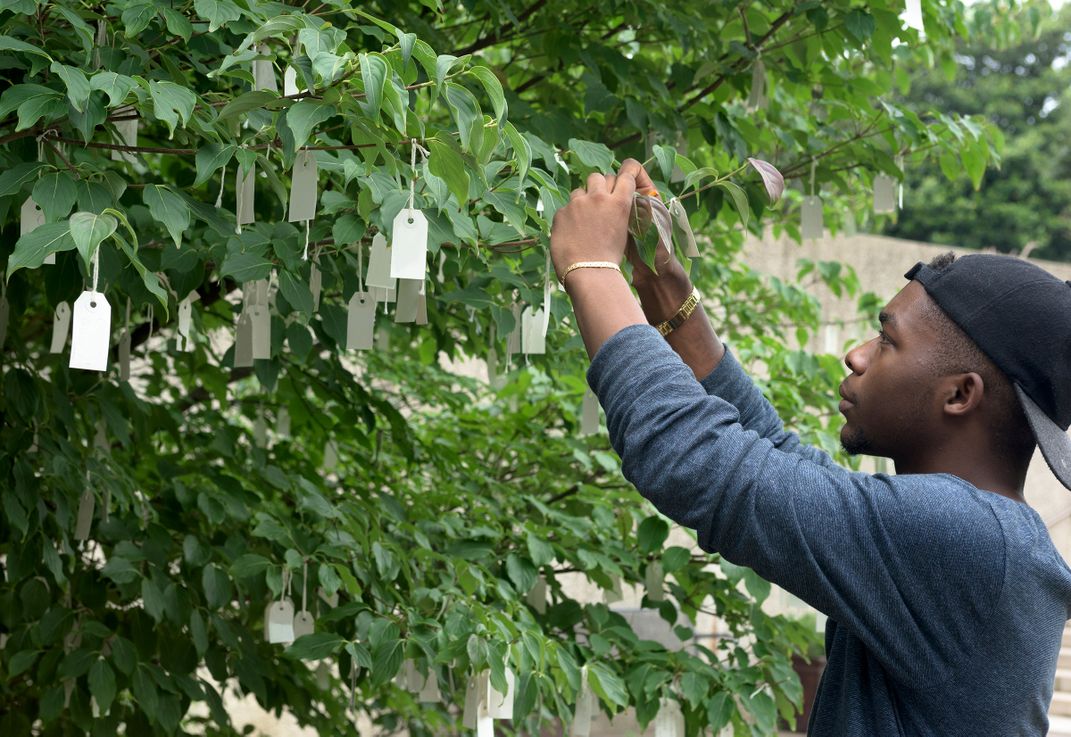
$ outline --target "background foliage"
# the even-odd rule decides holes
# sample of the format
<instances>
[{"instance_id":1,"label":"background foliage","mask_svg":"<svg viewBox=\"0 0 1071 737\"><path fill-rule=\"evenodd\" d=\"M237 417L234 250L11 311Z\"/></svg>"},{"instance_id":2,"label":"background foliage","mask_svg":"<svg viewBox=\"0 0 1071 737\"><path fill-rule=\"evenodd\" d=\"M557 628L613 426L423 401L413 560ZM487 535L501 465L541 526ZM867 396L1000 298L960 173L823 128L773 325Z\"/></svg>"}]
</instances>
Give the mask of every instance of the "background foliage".
<instances>
[{"instance_id":1,"label":"background foliage","mask_svg":"<svg viewBox=\"0 0 1071 737\"><path fill-rule=\"evenodd\" d=\"M647 159L665 195L680 194L706 244L692 272L743 361L768 368L766 388L784 417L814 443L835 448L829 398L840 373L838 359L794 350L817 328L817 302L796 285L763 278L735 260L746 227L797 230L798 190L773 212L744 159L755 154L823 190L831 228L869 209L866 191L876 171L897 175L897 156L957 155L973 176L999 157L1001 136L984 121L894 102L916 65L949 65L956 40L1006 26L1007 8L970 18L958 2L925 2L926 37L903 27L894 2L617 3L535 2L307 3L300 7L253 0L116 0L104 4L7 0L0 5L0 206L9 322L3 352L0 628L4 634L0 729L6 734L130 733L233 733L220 692L245 693L328 734L348 730L351 662L358 664L353 699L385 731L456 732L465 676L488 667L500 684L504 659L519 676L514 731L535 733L550 718L570 718L584 663L603 710L633 708L647 722L663 697L681 701L690 734L731 724L735 734L768 735L801 701L789 657L814 639L799 623L766 616L758 606L770 586L749 571L666 544L668 526L623 483L604 437L577 434L585 361L563 297L554 293L547 355L505 360L515 304L541 305L552 214L591 170L608 170L627 155ZM416 174L416 199L431 223L427 326L395 325L383 314L375 352L345 352L346 308L374 232L389 230ZM73 371L48 350L51 313L86 288L90 255L99 247L102 285L119 331L130 303L134 376ZM638 639L626 620L605 605L572 599L561 585L577 575L598 587L641 583L654 561L667 572L668 600L644 602L676 627L703 609L717 614L730 636L677 653ZM317 631L285 650L263 641L264 608L281 593L284 569L300 589L340 595L336 607L316 603ZM234 370L231 338L243 286L272 277L272 358ZM284 221L292 162L304 145L316 153L321 191L309 249L324 278L320 305L311 298L304 228ZM437 672L450 707L422 705L392 680L406 657ZM256 164L256 223L235 232L235 170ZM251 89L253 60L268 60L277 79L292 65L305 92L287 96ZM193 352L175 350L175 306L196 289ZM499 366L491 384L461 377L440 362L475 357ZM833 264L804 264L803 269L836 288L857 292L854 276ZM97 503L89 542L73 539L76 511L87 488ZM19 209L32 194L49 222L19 237ZM541 614L524 600L539 572L549 581L551 606ZM768 105L748 105L757 60L766 68ZM125 144L115 125L136 116L141 130L136 146ZM411 138L432 152L410 170Z\"/></svg>"}]
</instances>

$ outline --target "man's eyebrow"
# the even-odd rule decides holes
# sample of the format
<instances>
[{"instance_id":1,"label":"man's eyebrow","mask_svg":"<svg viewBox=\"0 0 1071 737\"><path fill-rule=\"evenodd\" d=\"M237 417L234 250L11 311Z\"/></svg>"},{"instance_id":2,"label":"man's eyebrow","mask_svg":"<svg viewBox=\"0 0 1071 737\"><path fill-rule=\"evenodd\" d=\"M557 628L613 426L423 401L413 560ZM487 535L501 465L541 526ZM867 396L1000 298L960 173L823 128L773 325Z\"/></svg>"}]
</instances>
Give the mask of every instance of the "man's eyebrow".
<instances>
[{"instance_id":1,"label":"man's eyebrow","mask_svg":"<svg viewBox=\"0 0 1071 737\"><path fill-rule=\"evenodd\" d=\"M885 311L880 311L878 318L879 322L883 327L887 326L896 327L896 316Z\"/></svg>"}]
</instances>

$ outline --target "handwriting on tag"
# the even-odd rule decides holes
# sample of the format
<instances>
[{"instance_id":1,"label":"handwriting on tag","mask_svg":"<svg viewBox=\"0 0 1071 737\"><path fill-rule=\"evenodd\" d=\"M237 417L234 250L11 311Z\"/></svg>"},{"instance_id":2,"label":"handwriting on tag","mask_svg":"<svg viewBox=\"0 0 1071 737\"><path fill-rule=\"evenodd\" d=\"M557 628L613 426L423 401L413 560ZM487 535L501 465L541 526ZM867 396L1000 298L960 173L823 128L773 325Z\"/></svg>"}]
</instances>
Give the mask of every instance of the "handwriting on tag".
<instances>
[{"instance_id":1,"label":"handwriting on tag","mask_svg":"<svg viewBox=\"0 0 1071 737\"><path fill-rule=\"evenodd\" d=\"M801 238L808 239L820 238L823 233L823 206L821 198L815 195L811 195L804 198L801 208Z\"/></svg>"},{"instance_id":2,"label":"handwriting on tag","mask_svg":"<svg viewBox=\"0 0 1071 737\"><path fill-rule=\"evenodd\" d=\"M896 181L890 176L883 174L878 174L874 176L873 209L875 213L884 213L895 212L896 208Z\"/></svg>"},{"instance_id":3,"label":"handwriting on tag","mask_svg":"<svg viewBox=\"0 0 1071 737\"><path fill-rule=\"evenodd\" d=\"M377 304L368 292L357 292L350 299L348 305L347 328L347 350L372 350L374 341L375 317Z\"/></svg>"},{"instance_id":4,"label":"handwriting on tag","mask_svg":"<svg viewBox=\"0 0 1071 737\"><path fill-rule=\"evenodd\" d=\"M423 281L426 274L428 223L422 211L403 208L394 219L392 232L390 270L390 277L417 280Z\"/></svg>"},{"instance_id":5,"label":"handwriting on tag","mask_svg":"<svg viewBox=\"0 0 1071 737\"><path fill-rule=\"evenodd\" d=\"M296 154L292 172L292 184L290 193L288 221L293 222L301 222L315 219L318 196L318 169L316 157L314 151L303 149Z\"/></svg>"},{"instance_id":6,"label":"handwriting on tag","mask_svg":"<svg viewBox=\"0 0 1071 737\"><path fill-rule=\"evenodd\" d=\"M236 219L238 225L246 225L255 222L254 210L255 176L255 163L250 166L248 171L243 170L241 164L236 165Z\"/></svg>"},{"instance_id":7,"label":"handwriting on tag","mask_svg":"<svg viewBox=\"0 0 1071 737\"><path fill-rule=\"evenodd\" d=\"M66 346L68 335L70 331L71 313L70 308L66 302L60 302L54 313L52 337L50 347L50 353L54 354L63 352Z\"/></svg>"},{"instance_id":8,"label":"handwriting on tag","mask_svg":"<svg viewBox=\"0 0 1071 737\"><path fill-rule=\"evenodd\" d=\"M72 314L72 336L69 366L76 369L106 371L110 342L111 308L103 293L88 291L84 291L75 302Z\"/></svg>"}]
</instances>

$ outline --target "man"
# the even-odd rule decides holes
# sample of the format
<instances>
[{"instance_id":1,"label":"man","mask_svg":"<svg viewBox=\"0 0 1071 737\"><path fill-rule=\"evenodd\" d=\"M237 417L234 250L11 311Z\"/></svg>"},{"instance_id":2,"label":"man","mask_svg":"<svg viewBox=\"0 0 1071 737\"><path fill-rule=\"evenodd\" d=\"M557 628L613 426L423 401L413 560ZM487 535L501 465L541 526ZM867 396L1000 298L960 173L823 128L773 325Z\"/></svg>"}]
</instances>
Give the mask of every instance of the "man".
<instances>
[{"instance_id":1,"label":"man","mask_svg":"<svg viewBox=\"0 0 1071 737\"><path fill-rule=\"evenodd\" d=\"M847 354L849 373L841 387L845 448L891 457L898 475L851 473L783 429L781 421L712 330L682 268L660 247L658 276L636 263L634 279L642 310L616 266L626 254L627 220L635 190L653 186L640 164L627 160L617 176L593 175L555 217L551 245L556 270L565 282L591 361L588 379L606 412L609 433L627 478L666 515L696 531L700 546L753 569L827 614L826 647L828 662L809 725L809 734L824 737L1044 735L1061 637L1071 602L1071 571L1054 548L1043 521L1023 500L1024 475L1036 442L1063 485L1071 484L1071 285L1017 258L980 254L917 266L906 275L910 282L884 309L878 336Z\"/></svg>"}]
</instances>

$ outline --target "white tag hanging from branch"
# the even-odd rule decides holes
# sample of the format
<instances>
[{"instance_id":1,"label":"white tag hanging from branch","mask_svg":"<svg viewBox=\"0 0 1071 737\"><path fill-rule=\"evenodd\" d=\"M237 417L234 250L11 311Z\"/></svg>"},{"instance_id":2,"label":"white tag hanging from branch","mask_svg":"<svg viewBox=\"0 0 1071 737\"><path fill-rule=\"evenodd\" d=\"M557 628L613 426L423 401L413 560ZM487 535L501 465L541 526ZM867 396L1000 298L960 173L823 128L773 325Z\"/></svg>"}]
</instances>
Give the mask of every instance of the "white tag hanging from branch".
<instances>
[{"instance_id":1,"label":"white tag hanging from branch","mask_svg":"<svg viewBox=\"0 0 1071 737\"><path fill-rule=\"evenodd\" d=\"M254 301L250 309L252 340L252 357L254 359L271 359L271 332L270 289L270 279L255 281L254 294Z\"/></svg>"},{"instance_id":2,"label":"white tag hanging from branch","mask_svg":"<svg viewBox=\"0 0 1071 737\"><path fill-rule=\"evenodd\" d=\"M241 226L255 223L254 211L255 173L256 164L252 163L247 170L242 167L241 163L236 163L236 215L237 229L240 234Z\"/></svg>"},{"instance_id":3,"label":"white tag hanging from branch","mask_svg":"<svg viewBox=\"0 0 1071 737\"><path fill-rule=\"evenodd\" d=\"M583 396L581 412L581 417L580 434L584 436L596 434L599 430L600 420L600 408L598 400L596 396L590 389L586 389Z\"/></svg>"},{"instance_id":4,"label":"white tag hanging from branch","mask_svg":"<svg viewBox=\"0 0 1071 737\"><path fill-rule=\"evenodd\" d=\"M423 279L413 279L401 278L398 283L397 302L394 323L417 323L420 302L423 298L422 292Z\"/></svg>"},{"instance_id":5,"label":"white tag hanging from branch","mask_svg":"<svg viewBox=\"0 0 1071 737\"><path fill-rule=\"evenodd\" d=\"M570 737L589 737L596 706L595 697L588 683L588 666L584 665L581 669L581 680L572 723L570 727Z\"/></svg>"},{"instance_id":6,"label":"white tag hanging from branch","mask_svg":"<svg viewBox=\"0 0 1071 737\"><path fill-rule=\"evenodd\" d=\"M103 293L98 291L100 246L94 252L91 263L92 281L91 289L82 293L76 301L72 313L72 335L69 367L78 369L100 371L106 371L110 342L111 314L110 306Z\"/></svg>"},{"instance_id":7,"label":"white tag hanging from branch","mask_svg":"<svg viewBox=\"0 0 1071 737\"><path fill-rule=\"evenodd\" d=\"M817 161L812 161L810 183L810 194L804 198L801 208L801 238L806 239L815 239L821 237L824 229L823 216L823 202L816 192L815 180Z\"/></svg>"},{"instance_id":8,"label":"white tag hanging from branch","mask_svg":"<svg viewBox=\"0 0 1071 737\"><path fill-rule=\"evenodd\" d=\"M70 306L65 302L60 302L54 313L52 335L50 347L50 353L56 354L64 351L70 330L71 314Z\"/></svg>"},{"instance_id":9,"label":"white tag hanging from branch","mask_svg":"<svg viewBox=\"0 0 1071 737\"><path fill-rule=\"evenodd\" d=\"M288 217L288 222L301 222L310 221L315 218L318 198L318 168L315 152L303 148L295 157L292 173L292 180L289 200Z\"/></svg>"},{"instance_id":10,"label":"white tag hanging from branch","mask_svg":"<svg viewBox=\"0 0 1071 737\"><path fill-rule=\"evenodd\" d=\"M767 92L767 77L764 63L760 55L755 61L752 68L752 76L751 87L746 107L753 111L766 108L768 103Z\"/></svg>"},{"instance_id":11,"label":"white tag hanging from branch","mask_svg":"<svg viewBox=\"0 0 1071 737\"><path fill-rule=\"evenodd\" d=\"M118 351L119 373L120 381L128 382L130 378L131 354L132 339L130 327L131 301L128 297L126 305L124 321L124 326L120 337Z\"/></svg>"},{"instance_id":12,"label":"white tag hanging from branch","mask_svg":"<svg viewBox=\"0 0 1071 737\"><path fill-rule=\"evenodd\" d=\"M257 53L260 58L254 60L253 65L254 90L259 91L264 90L274 92L278 92L278 87L273 64L271 57L270 49L264 44L260 44L257 49Z\"/></svg>"},{"instance_id":13,"label":"white tag hanging from branch","mask_svg":"<svg viewBox=\"0 0 1071 737\"><path fill-rule=\"evenodd\" d=\"M119 145L130 147L138 146L139 128L139 118L137 109L131 105L116 108L111 115L115 118L113 123ZM138 161L135 152L112 149L111 154L111 159L117 161L123 161L133 165Z\"/></svg>"},{"instance_id":14,"label":"white tag hanging from branch","mask_svg":"<svg viewBox=\"0 0 1071 737\"><path fill-rule=\"evenodd\" d=\"M409 199L407 204L394 219L392 229L390 272L392 278L423 280L427 272L428 224L423 212L415 208L415 190L417 175L416 157L419 150L426 162L429 152L411 138L411 173Z\"/></svg>"},{"instance_id":15,"label":"white tag hanging from branch","mask_svg":"<svg viewBox=\"0 0 1071 737\"><path fill-rule=\"evenodd\" d=\"M873 211L877 214L896 212L896 180L886 174L880 173L874 176L873 183Z\"/></svg>"},{"instance_id":16,"label":"white tag hanging from branch","mask_svg":"<svg viewBox=\"0 0 1071 737\"><path fill-rule=\"evenodd\" d=\"M395 301L397 297L397 279L390 275L392 252L383 233L377 233L373 238L370 253L366 284L376 302L388 302Z\"/></svg>"},{"instance_id":17,"label":"white tag hanging from branch","mask_svg":"<svg viewBox=\"0 0 1071 737\"><path fill-rule=\"evenodd\" d=\"M302 602L301 609L294 618L293 626L295 639L305 635L312 634L315 630L315 621L312 615L308 609L308 601L307 597L308 587L308 563L303 561Z\"/></svg>"}]
</instances>

